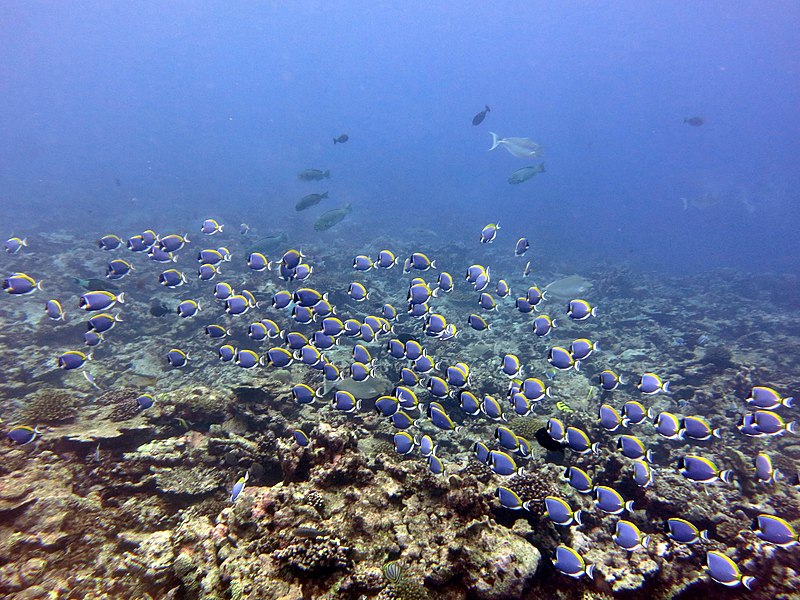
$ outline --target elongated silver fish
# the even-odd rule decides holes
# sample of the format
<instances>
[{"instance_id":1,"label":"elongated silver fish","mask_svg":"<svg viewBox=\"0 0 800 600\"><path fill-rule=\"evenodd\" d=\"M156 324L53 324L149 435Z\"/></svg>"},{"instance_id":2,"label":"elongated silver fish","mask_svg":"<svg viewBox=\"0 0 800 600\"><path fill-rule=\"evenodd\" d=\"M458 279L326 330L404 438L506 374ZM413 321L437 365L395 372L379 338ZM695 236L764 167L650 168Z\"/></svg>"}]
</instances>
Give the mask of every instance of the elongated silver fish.
<instances>
[{"instance_id":1,"label":"elongated silver fish","mask_svg":"<svg viewBox=\"0 0 800 600\"><path fill-rule=\"evenodd\" d=\"M540 146L529 138L512 137L506 138L500 138L496 133L490 132L492 136L492 146L489 151L493 150L499 146L504 146L508 152L514 156L521 158L535 158L542 155L542 151Z\"/></svg>"}]
</instances>

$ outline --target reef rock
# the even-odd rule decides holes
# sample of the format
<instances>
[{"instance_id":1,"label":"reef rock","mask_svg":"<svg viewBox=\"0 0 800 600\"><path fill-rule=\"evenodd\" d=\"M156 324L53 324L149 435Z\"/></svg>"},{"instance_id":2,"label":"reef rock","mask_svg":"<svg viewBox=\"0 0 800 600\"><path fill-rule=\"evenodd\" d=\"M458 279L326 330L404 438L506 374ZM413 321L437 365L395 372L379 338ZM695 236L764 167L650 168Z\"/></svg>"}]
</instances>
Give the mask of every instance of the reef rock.
<instances>
[{"instance_id":1,"label":"reef rock","mask_svg":"<svg viewBox=\"0 0 800 600\"><path fill-rule=\"evenodd\" d=\"M541 558L539 550L520 536L510 531L495 527L491 529L484 529L479 536L463 546L459 565L464 574L464 582L475 597L484 600L503 600L509 598L521 598L524 591L535 575Z\"/></svg>"}]
</instances>

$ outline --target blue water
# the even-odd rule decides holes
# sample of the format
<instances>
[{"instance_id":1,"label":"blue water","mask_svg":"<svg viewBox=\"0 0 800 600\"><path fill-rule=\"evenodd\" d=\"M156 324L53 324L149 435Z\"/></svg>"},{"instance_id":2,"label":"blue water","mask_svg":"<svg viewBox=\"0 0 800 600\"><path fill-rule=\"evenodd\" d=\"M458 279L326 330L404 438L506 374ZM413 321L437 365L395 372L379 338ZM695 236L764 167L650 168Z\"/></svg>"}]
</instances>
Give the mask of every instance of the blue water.
<instances>
[{"instance_id":1,"label":"blue water","mask_svg":"<svg viewBox=\"0 0 800 600\"><path fill-rule=\"evenodd\" d=\"M20 221L43 230L84 228L98 233L117 223L130 223L131 234L143 226L182 227L190 220L215 215L228 222L245 221L263 230L290 228L297 240L313 239L315 212L295 214L293 204L308 191L330 190L330 208L352 202L355 213L345 233L369 249L369 240L379 233L395 234L397 224L440 230L453 237L474 237L486 222L499 222L509 239L528 234L538 250L576 266L602 261L670 272L696 272L723 266L749 271L796 271L800 140L800 46L796 43L800 6L793 2L592 3L368 2L215 3L5 2L0 9L0 215L10 236ZM506 182L509 173L529 163L498 149L489 153L490 134L530 137L544 147L547 173L515 187ZM309 167L331 169L333 177L318 187L297 181L296 172ZM715 207L683 209L680 197L697 198L708 192L721 198ZM493 109L479 127L470 120L487 103ZM334 147L332 137L347 132L351 141ZM682 123L694 115L706 120L700 128Z\"/></svg>"}]
</instances>

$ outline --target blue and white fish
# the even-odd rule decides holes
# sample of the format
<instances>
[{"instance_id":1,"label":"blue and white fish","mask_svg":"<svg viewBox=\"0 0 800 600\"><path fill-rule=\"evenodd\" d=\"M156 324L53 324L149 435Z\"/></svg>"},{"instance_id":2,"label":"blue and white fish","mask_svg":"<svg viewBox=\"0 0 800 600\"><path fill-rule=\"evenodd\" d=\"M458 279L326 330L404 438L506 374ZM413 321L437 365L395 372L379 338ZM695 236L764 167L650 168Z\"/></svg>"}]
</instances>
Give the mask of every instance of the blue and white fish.
<instances>
[{"instance_id":1,"label":"blue and white fish","mask_svg":"<svg viewBox=\"0 0 800 600\"><path fill-rule=\"evenodd\" d=\"M560 370L564 370L575 369L576 371L580 371L581 361L575 360L570 352L563 347L553 346L548 352L547 359L550 365Z\"/></svg>"},{"instance_id":2,"label":"blue and white fish","mask_svg":"<svg viewBox=\"0 0 800 600\"><path fill-rule=\"evenodd\" d=\"M102 237L98 240L97 244L99 248L105 251L112 251L117 249L123 244L123 240L118 236L113 234L109 234Z\"/></svg>"},{"instance_id":3,"label":"blue and white fish","mask_svg":"<svg viewBox=\"0 0 800 600\"><path fill-rule=\"evenodd\" d=\"M286 349L281 347L273 347L268 350L266 354L266 362L275 367L280 368L284 368L290 365L293 361L293 354Z\"/></svg>"},{"instance_id":4,"label":"blue and white fish","mask_svg":"<svg viewBox=\"0 0 800 600\"><path fill-rule=\"evenodd\" d=\"M432 292L434 296L438 296L438 292L446 293L450 293L454 288L453 277L449 272L441 271L437 279L437 285L436 289Z\"/></svg>"},{"instance_id":5,"label":"blue and white fish","mask_svg":"<svg viewBox=\"0 0 800 600\"><path fill-rule=\"evenodd\" d=\"M175 269L168 269L159 274L159 283L166 287L172 288L181 286L187 283L188 281L185 274Z\"/></svg>"},{"instance_id":6,"label":"blue and white fish","mask_svg":"<svg viewBox=\"0 0 800 600\"><path fill-rule=\"evenodd\" d=\"M656 374L647 372L649 373L643 373L637 386L637 387L643 394L650 395L656 394L660 392L669 393L669 382L665 382Z\"/></svg>"},{"instance_id":7,"label":"blue and white fish","mask_svg":"<svg viewBox=\"0 0 800 600\"><path fill-rule=\"evenodd\" d=\"M138 396L136 399L137 404L140 410L145 410L151 408L155 402L155 398L150 394L145 393Z\"/></svg>"},{"instance_id":8,"label":"blue and white fish","mask_svg":"<svg viewBox=\"0 0 800 600\"><path fill-rule=\"evenodd\" d=\"M190 243L190 241L187 234L182 235L176 234L171 234L157 239L159 246L164 250L168 252L175 252L183 248L186 243Z\"/></svg>"},{"instance_id":9,"label":"blue and white fish","mask_svg":"<svg viewBox=\"0 0 800 600\"><path fill-rule=\"evenodd\" d=\"M15 426L10 429L7 434L9 440L15 444L20 445L24 445L33 442L37 435L41 433L37 426L36 428L22 425L24 426Z\"/></svg>"},{"instance_id":10,"label":"blue and white fish","mask_svg":"<svg viewBox=\"0 0 800 600\"><path fill-rule=\"evenodd\" d=\"M496 237L497 232L500 228L499 224L495 223L490 223L483 228L480 235L480 242L485 244L493 242Z\"/></svg>"},{"instance_id":11,"label":"blue and white fish","mask_svg":"<svg viewBox=\"0 0 800 600\"><path fill-rule=\"evenodd\" d=\"M597 307L592 307L586 300L580 299L572 299L567 306L567 314L569 318L578 321L582 321L597 315Z\"/></svg>"},{"instance_id":12,"label":"blue and white fish","mask_svg":"<svg viewBox=\"0 0 800 600\"><path fill-rule=\"evenodd\" d=\"M552 397L552 393L551 388L546 385L541 379L528 377L522 382L521 391L526 398L532 402L537 402L543 399L545 396Z\"/></svg>"},{"instance_id":13,"label":"blue and white fish","mask_svg":"<svg viewBox=\"0 0 800 600\"><path fill-rule=\"evenodd\" d=\"M458 395L461 409L467 414L473 416L478 415L481 410L481 403L474 393L468 390L461 390Z\"/></svg>"},{"instance_id":14,"label":"blue and white fish","mask_svg":"<svg viewBox=\"0 0 800 600\"><path fill-rule=\"evenodd\" d=\"M48 317L53 320L58 320L65 321L66 317L62 306L60 302L55 299L50 299L45 304L45 311Z\"/></svg>"},{"instance_id":15,"label":"blue and white fish","mask_svg":"<svg viewBox=\"0 0 800 600\"><path fill-rule=\"evenodd\" d=\"M780 394L770 387L757 386L752 388L751 394L746 400L747 403L756 408L760 409L771 410L781 406L789 407L790 408L794 406L794 397L781 397Z\"/></svg>"},{"instance_id":16,"label":"blue and white fish","mask_svg":"<svg viewBox=\"0 0 800 600\"><path fill-rule=\"evenodd\" d=\"M235 315L245 314L250 309L250 305L247 298L243 295L239 294L235 294L225 299L225 312L230 315L234 316Z\"/></svg>"},{"instance_id":17,"label":"blue and white fish","mask_svg":"<svg viewBox=\"0 0 800 600\"><path fill-rule=\"evenodd\" d=\"M721 481L728 484L732 482L732 470L720 470L715 463L706 458L695 455L685 455L679 459L677 466L680 472L684 477L693 481L706 484Z\"/></svg>"},{"instance_id":18,"label":"blue and white fish","mask_svg":"<svg viewBox=\"0 0 800 600\"><path fill-rule=\"evenodd\" d=\"M27 238L21 238L14 236L5 241L4 246L7 253L12 254L18 254L22 248L28 246Z\"/></svg>"},{"instance_id":19,"label":"blue and white fish","mask_svg":"<svg viewBox=\"0 0 800 600\"><path fill-rule=\"evenodd\" d=\"M310 445L310 439L308 435L301 429L295 429L291 431L294 441L301 447L306 447Z\"/></svg>"},{"instance_id":20,"label":"blue and white fish","mask_svg":"<svg viewBox=\"0 0 800 600\"><path fill-rule=\"evenodd\" d=\"M533 333L538 337L543 337L549 334L557 325L556 320L552 319L547 315L539 315L533 319Z\"/></svg>"},{"instance_id":21,"label":"blue and white fish","mask_svg":"<svg viewBox=\"0 0 800 600\"><path fill-rule=\"evenodd\" d=\"M652 451L646 448L643 442L635 436L629 435L621 435L618 439L617 445L622 454L628 458L636 460L644 459L645 460L652 463Z\"/></svg>"},{"instance_id":22,"label":"blue and white fish","mask_svg":"<svg viewBox=\"0 0 800 600\"><path fill-rule=\"evenodd\" d=\"M237 351L235 347L229 344L221 346L218 350L218 355L219 359L223 362L231 362L235 359Z\"/></svg>"},{"instance_id":23,"label":"blue and white fish","mask_svg":"<svg viewBox=\"0 0 800 600\"><path fill-rule=\"evenodd\" d=\"M241 349L236 353L235 362L239 367L247 369L253 368L257 366L262 366L264 363L264 359L258 355L255 351L247 349Z\"/></svg>"},{"instance_id":24,"label":"blue and white fish","mask_svg":"<svg viewBox=\"0 0 800 600\"><path fill-rule=\"evenodd\" d=\"M430 435L425 434L416 439L416 442L419 447L420 453L423 457L427 457L435 454L438 446L431 437Z\"/></svg>"},{"instance_id":25,"label":"blue and white fish","mask_svg":"<svg viewBox=\"0 0 800 600\"><path fill-rule=\"evenodd\" d=\"M592 443L586 433L580 429L571 426L567 428L565 435L565 440L566 446L576 453L583 454L591 452L595 454L599 454L599 442Z\"/></svg>"},{"instance_id":26,"label":"blue and white fish","mask_svg":"<svg viewBox=\"0 0 800 600\"><path fill-rule=\"evenodd\" d=\"M707 530L701 531L690 522L680 518L669 518L665 523L665 529L667 534L670 539L678 543L690 545L702 541L708 541L709 539Z\"/></svg>"},{"instance_id":27,"label":"blue and white fish","mask_svg":"<svg viewBox=\"0 0 800 600\"><path fill-rule=\"evenodd\" d=\"M601 425L606 431L611 432L616 431L622 423L622 418L618 411L613 407L607 404L602 404L599 409L598 419Z\"/></svg>"},{"instance_id":28,"label":"blue and white fish","mask_svg":"<svg viewBox=\"0 0 800 600\"><path fill-rule=\"evenodd\" d=\"M374 265L372 259L365 255L359 255L354 258L353 263L353 268L358 271L366 272L372 269Z\"/></svg>"},{"instance_id":29,"label":"blue and white fish","mask_svg":"<svg viewBox=\"0 0 800 600\"><path fill-rule=\"evenodd\" d=\"M477 314L473 313L468 316L467 322L470 326L472 328L479 331L490 329L490 325L484 318Z\"/></svg>"},{"instance_id":30,"label":"blue and white fish","mask_svg":"<svg viewBox=\"0 0 800 600\"><path fill-rule=\"evenodd\" d=\"M417 270L426 271L432 268L436 269L436 265L435 261L429 259L424 253L418 252L414 252L406 261L404 268L404 272L409 272L412 268Z\"/></svg>"},{"instance_id":31,"label":"blue and white fish","mask_svg":"<svg viewBox=\"0 0 800 600\"><path fill-rule=\"evenodd\" d=\"M514 252L515 256L521 256L526 253L530 246L528 239L526 237L522 237L518 239L515 245Z\"/></svg>"},{"instance_id":32,"label":"blue and white fish","mask_svg":"<svg viewBox=\"0 0 800 600\"><path fill-rule=\"evenodd\" d=\"M623 412L622 410L623 418L622 423L624 427L628 427L631 425L637 425L645 421L648 415L647 411L642 404L637 401L628 401L623 406Z\"/></svg>"},{"instance_id":33,"label":"blue and white fish","mask_svg":"<svg viewBox=\"0 0 800 600\"><path fill-rule=\"evenodd\" d=\"M57 358L57 366L62 369L67 370L71 370L81 368L88 360L92 360L92 355L77 351L66 351Z\"/></svg>"},{"instance_id":34,"label":"blue and white fish","mask_svg":"<svg viewBox=\"0 0 800 600\"><path fill-rule=\"evenodd\" d=\"M364 285L359 282L351 282L348 288L347 292L351 299L357 302L360 302L369 299L369 294L366 289Z\"/></svg>"},{"instance_id":35,"label":"blue and white fish","mask_svg":"<svg viewBox=\"0 0 800 600\"><path fill-rule=\"evenodd\" d=\"M612 540L619 546L628 552L632 552L637 549L645 549L649 543L650 539L650 535L644 535L633 522L624 520L620 520L616 522L615 532L612 536Z\"/></svg>"},{"instance_id":36,"label":"blue and white fish","mask_svg":"<svg viewBox=\"0 0 800 600\"><path fill-rule=\"evenodd\" d=\"M495 420L507 421L500 404L493 396L486 394L483 399L480 406L481 412L489 418Z\"/></svg>"},{"instance_id":37,"label":"blue and white fish","mask_svg":"<svg viewBox=\"0 0 800 600\"><path fill-rule=\"evenodd\" d=\"M201 309L199 303L192 299L188 299L180 302L176 310L177 314L182 318L189 318L195 316Z\"/></svg>"},{"instance_id":38,"label":"blue and white fish","mask_svg":"<svg viewBox=\"0 0 800 600\"><path fill-rule=\"evenodd\" d=\"M570 351L573 358L577 361L581 361L589 357L593 352L600 351L599 345L585 338L581 338L573 341L570 345Z\"/></svg>"},{"instance_id":39,"label":"blue and white fish","mask_svg":"<svg viewBox=\"0 0 800 600\"><path fill-rule=\"evenodd\" d=\"M545 510L543 514L555 524L561 526L582 525L582 516L583 512L580 510L574 511L564 499L554 496L547 496L544 500Z\"/></svg>"},{"instance_id":40,"label":"blue and white fish","mask_svg":"<svg viewBox=\"0 0 800 600\"><path fill-rule=\"evenodd\" d=\"M571 487L580 493L587 494L591 493L594 487L592 479L586 471L574 466L570 466L566 468L563 478L568 481Z\"/></svg>"},{"instance_id":41,"label":"blue and white fish","mask_svg":"<svg viewBox=\"0 0 800 600\"><path fill-rule=\"evenodd\" d=\"M710 577L715 581L723 585L730 587L735 587L741 584L750 590L755 581L755 577L743 575L734 561L721 552L714 550L708 550L706 557L706 569Z\"/></svg>"},{"instance_id":42,"label":"blue and white fish","mask_svg":"<svg viewBox=\"0 0 800 600\"><path fill-rule=\"evenodd\" d=\"M405 431L401 431L393 435L393 441L395 450L398 454L405 455L413 452L415 445L415 441L412 435Z\"/></svg>"},{"instance_id":43,"label":"blue and white fish","mask_svg":"<svg viewBox=\"0 0 800 600\"><path fill-rule=\"evenodd\" d=\"M334 395L332 404L335 409L346 413L355 412L359 411L361 407L361 400L355 398L353 394L345 390L337 390Z\"/></svg>"},{"instance_id":44,"label":"blue and white fish","mask_svg":"<svg viewBox=\"0 0 800 600\"><path fill-rule=\"evenodd\" d=\"M247 471L243 477L240 477L234 485L231 492L230 499L231 502L235 502L241 494L245 488L246 484L249 479L249 471Z\"/></svg>"},{"instance_id":45,"label":"blue and white fish","mask_svg":"<svg viewBox=\"0 0 800 600\"><path fill-rule=\"evenodd\" d=\"M796 433L796 424L794 421L786 423L782 417L773 411L763 410L758 410L753 413L754 427L760 432L766 435L777 435L785 432Z\"/></svg>"},{"instance_id":46,"label":"blue and white fish","mask_svg":"<svg viewBox=\"0 0 800 600\"><path fill-rule=\"evenodd\" d=\"M175 348L171 348L167 353L166 359L169 365L173 367L180 368L187 366L190 360L189 355L182 350Z\"/></svg>"},{"instance_id":47,"label":"blue and white fish","mask_svg":"<svg viewBox=\"0 0 800 600\"><path fill-rule=\"evenodd\" d=\"M226 282L217 282L214 287L214 291L213 295L217 300L224 301L234 295L234 290L232 286Z\"/></svg>"},{"instance_id":48,"label":"blue and white fish","mask_svg":"<svg viewBox=\"0 0 800 600\"><path fill-rule=\"evenodd\" d=\"M203 234L209 235L213 235L219 233L223 231L223 225L219 224L215 219L206 219L202 224L200 229Z\"/></svg>"},{"instance_id":49,"label":"blue and white fish","mask_svg":"<svg viewBox=\"0 0 800 600\"><path fill-rule=\"evenodd\" d=\"M87 322L87 329L96 331L96 332L101 334L112 329L117 324L115 323L124 321L120 315L113 315L106 313L99 313L92 316Z\"/></svg>"},{"instance_id":50,"label":"blue and white fish","mask_svg":"<svg viewBox=\"0 0 800 600\"><path fill-rule=\"evenodd\" d=\"M683 433L681 427L681 422L678 417L671 413L666 411L663 411L654 418L654 425L657 433L663 437L670 439L683 439Z\"/></svg>"},{"instance_id":51,"label":"blue and white fish","mask_svg":"<svg viewBox=\"0 0 800 600\"><path fill-rule=\"evenodd\" d=\"M642 460L634 460L632 470L632 477L635 483L640 487L646 488L653 484L654 478L650 465L646 462Z\"/></svg>"},{"instance_id":52,"label":"blue and white fish","mask_svg":"<svg viewBox=\"0 0 800 600\"><path fill-rule=\"evenodd\" d=\"M253 252L248 256L247 265L253 271L259 272L271 270L272 264L263 253Z\"/></svg>"},{"instance_id":53,"label":"blue and white fish","mask_svg":"<svg viewBox=\"0 0 800 600\"><path fill-rule=\"evenodd\" d=\"M626 383L624 379L613 371L608 369L601 372L598 376L598 382L602 390L607 391L613 391L620 385Z\"/></svg>"},{"instance_id":54,"label":"blue and white fish","mask_svg":"<svg viewBox=\"0 0 800 600\"><path fill-rule=\"evenodd\" d=\"M519 510L521 509L530 510L530 501L523 502L519 495L511 489L500 485L496 490L495 494L503 507L513 510Z\"/></svg>"},{"instance_id":55,"label":"blue and white fish","mask_svg":"<svg viewBox=\"0 0 800 600\"><path fill-rule=\"evenodd\" d=\"M443 461L438 457L434 454L430 454L427 458L427 462L429 471L436 475L446 475L446 467Z\"/></svg>"},{"instance_id":56,"label":"blue and white fish","mask_svg":"<svg viewBox=\"0 0 800 600\"><path fill-rule=\"evenodd\" d=\"M700 441L708 440L712 437L721 438L720 428L712 428L704 417L700 416L686 416L681 421L681 432L682 438L688 438Z\"/></svg>"},{"instance_id":57,"label":"blue and white fish","mask_svg":"<svg viewBox=\"0 0 800 600\"><path fill-rule=\"evenodd\" d=\"M518 475L525 475L525 470L521 467L517 467L515 460L508 454L501 451L492 450L489 452L488 463L491 469L495 474L503 476Z\"/></svg>"},{"instance_id":58,"label":"blue and white fish","mask_svg":"<svg viewBox=\"0 0 800 600\"><path fill-rule=\"evenodd\" d=\"M757 454L754 460L756 475L757 480L764 483L775 483L782 476L779 470L773 468L773 466L770 456L763 452Z\"/></svg>"},{"instance_id":59,"label":"blue and white fish","mask_svg":"<svg viewBox=\"0 0 800 600\"><path fill-rule=\"evenodd\" d=\"M388 269L399 263L400 259L396 257L394 253L389 250L380 250L378 257L374 264L377 267Z\"/></svg>"},{"instance_id":60,"label":"blue and white fish","mask_svg":"<svg viewBox=\"0 0 800 600\"><path fill-rule=\"evenodd\" d=\"M501 364L501 371L507 376L512 378L516 377L520 374L522 367L519 358L513 354L505 354L502 359Z\"/></svg>"},{"instance_id":61,"label":"blue and white fish","mask_svg":"<svg viewBox=\"0 0 800 600\"><path fill-rule=\"evenodd\" d=\"M575 578L579 578L585 575L590 579L593 579L594 565L587 564L581 555L571 547L561 544L555 550L553 556L553 564L557 571L568 576Z\"/></svg>"},{"instance_id":62,"label":"blue and white fish","mask_svg":"<svg viewBox=\"0 0 800 600\"><path fill-rule=\"evenodd\" d=\"M757 516L753 523L753 529L757 537L763 541L770 543L782 548L788 548L800 543L800 538L794 528L783 518L776 516L761 513Z\"/></svg>"},{"instance_id":63,"label":"blue and white fish","mask_svg":"<svg viewBox=\"0 0 800 600\"><path fill-rule=\"evenodd\" d=\"M546 430L548 434L554 441L562 443L564 442L566 435L566 427L562 421L554 417L548 419L546 426Z\"/></svg>"},{"instance_id":64,"label":"blue and white fish","mask_svg":"<svg viewBox=\"0 0 800 600\"><path fill-rule=\"evenodd\" d=\"M509 285L504 279L499 279L496 285L496 293L499 298L504 298L510 295L511 291Z\"/></svg>"},{"instance_id":65,"label":"blue and white fish","mask_svg":"<svg viewBox=\"0 0 800 600\"><path fill-rule=\"evenodd\" d=\"M17 272L5 278L3 282L3 289L12 295L26 295L42 289L42 285L41 281L37 281L25 273Z\"/></svg>"},{"instance_id":66,"label":"blue and white fish","mask_svg":"<svg viewBox=\"0 0 800 600\"><path fill-rule=\"evenodd\" d=\"M620 514L626 510L630 512L634 512L634 500L626 502L618 492L612 488L607 486L595 486L593 490L595 495L594 504L602 511L607 513L616 515Z\"/></svg>"},{"instance_id":67,"label":"blue and white fish","mask_svg":"<svg viewBox=\"0 0 800 600\"><path fill-rule=\"evenodd\" d=\"M296 384L291 388L291 393L294 401L299 404L312 404L316 398L322 397L322 390L316 390L304 383Z\"/></svg>"}]
</instances>

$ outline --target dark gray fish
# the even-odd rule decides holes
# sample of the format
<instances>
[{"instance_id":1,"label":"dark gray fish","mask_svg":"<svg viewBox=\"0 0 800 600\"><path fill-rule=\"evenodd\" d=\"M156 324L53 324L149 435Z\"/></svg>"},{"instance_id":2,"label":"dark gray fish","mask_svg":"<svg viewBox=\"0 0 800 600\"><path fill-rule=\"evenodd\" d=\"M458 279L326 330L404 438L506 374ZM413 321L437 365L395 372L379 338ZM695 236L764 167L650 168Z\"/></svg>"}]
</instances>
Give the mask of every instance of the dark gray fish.
<instances>
[{"instance_id":1,"label":"dark gray fish","mask_svg":"<svg viewBox=\"0 0 800 600\"><path fill-rule=\"evenodd\" d=\"M162 302L156 299L152 303L149 309L150 314L155 317L160 317L164 316L173 312L173 309L171 309Z\"/></svg>"},{"instance_id":2,"label":"dark gray fish","mask_svg":"<svg viewBox=\"0 0 800 600\"><path fill-rule=\"evenodd\" d=\"M485 118L487 113L490 112L490 106L486 105L484 110L475 115L472 120L472 125L476 126L482 123Z\"/></svg>"},{"instance_id":3,"label":"dark gray fish","mask_svg":"<svg viewBox=\"0 0 800 600\"><path fill-rule=\"evenodd\" d=\"M319 203L323 199L328 198L328 193L327 191L321 194L316 193L307 195L302 198L296 205L295 210L300 211L307 209Z\"/></svg>"},{"instance_id":4,"label":"dark gray fish","mask_svg":"<svg viewBox=\"0 0 800 600\"><path fill-rule=\"evenodd\" d=\"M323 171L318 169L306 169L297 174L298 178L304 181L317 181L321 180L325 178L330 178L330 170Z\"/></svg>"},{"instance_id":5,"label":"dark gray fish","mask_svg":"<svg viewBox=\"0 0 800 600\"><path fill-rule=\"evenodd\" d=\"M704 123L704 118L697 116L692 117L684 119L683 123L696 127L702 126Z\"/></svg>"},{"instance_id":6,"label":"dark gray fish","mask_svg":"<svg viewBox=\"0 0 800 600\"><path fill-rule=\"evenodd\" d=\"M331 210L321 215L314 224L314 229L317 231L323 231L329 229L343 220L348 215L352 212L352 207L349 203L344 207Z\"/></svg>"},{"instance_id":7,"label":"dark gray fish","mask_svg":"<svg viewBox=\"0 0 800 600\"><path fill-rule=\"evenodd\" d=\"M348 142L349 138L348 134L341 134L341 135L335 138L333 138L333 142L334 144L339 143L343 143Z\"/></svg>"},{"instance_id":8,"label":"dark gray fish","mask_svg":"<svg viewBox=\"0 0 800 600\"><path fill-rule=\"evenodd\" d=\"M305 526L303 527L298 527L293 530L293 535L296 537L314 539L326 535L325 531L313 527Z\"/></svg>"},{"instance_id":9,"label":"dark gray fish","mask_svg":"<svg viewBox=\"0 0 800 600\"><path fill-rule=\"evenodd\" d=\"M82 288L88 291L100 291L117 292L119 291L119 287L105 280L94 278L90 278L86 279L77 277L73 277L72 280Z\"/></svg>"},{"instance_id":10,"label":"dark gray fish","mask_svg":"<svg viewBox=\"0 0 800 600\"><path fill-rule=\"evenodd\" d=\"M273 251L278 249L287 243L289 239L287 234L284 231L278 234L274 234L260 238L254 241L252 245L249 249L247 255L254 253L268 254Z\"/></svg>"},{"instance_id":11,"label":"dark gray fish","mask_svg":"<svg viewBox=\"0 0 800 600\"><path fill-rule=\"evenodd\" d=\"M538 174L545 172L544 163L539 164L541 165L523 167L513 172L508 178L508 182L511 184L518 184L528 180Z\"/></svg>"}]
</instances>

